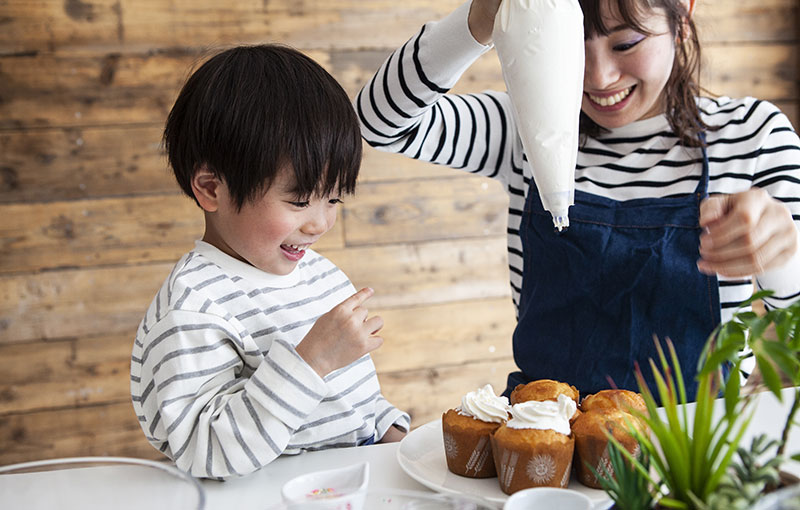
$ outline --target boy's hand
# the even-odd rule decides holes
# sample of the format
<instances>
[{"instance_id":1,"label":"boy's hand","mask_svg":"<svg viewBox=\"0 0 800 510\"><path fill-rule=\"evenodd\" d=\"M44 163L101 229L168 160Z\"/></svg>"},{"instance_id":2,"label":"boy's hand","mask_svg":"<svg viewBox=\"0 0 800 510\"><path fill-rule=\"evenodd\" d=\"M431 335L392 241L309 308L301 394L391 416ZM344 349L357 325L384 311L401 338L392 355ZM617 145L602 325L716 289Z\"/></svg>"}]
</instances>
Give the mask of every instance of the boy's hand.
<instances>
[{"instance_id":1,"label":"boy's hand","mask_svg":"<svg viewBox=\"0 0 800 510\"><path fill-rule=\"evenodd\" d=\"M378 316L368 317L368 310L361 305L375 293L371 288L363 288L319 318L305 337L296 347L297 353L322 377L335 370L346 366L379 347L383 342L383 338L375 335L383 326L383 319Z\"/></svg>"},{"instance_id":2,"label":"boy's hand","mask_svg":"<svg viewBox=\"0 0 800 510\"><path fill-rule=\"evenodd\" d=\"M468 19L468 25L471 33L475 40L482 44L487 45L491 43L495 17L500 6L501 0L473 0L471 4Z\"/></svg>"},{"instance_id":3,"label":"boy's hand","mask_svg":"<svg viewBox=\"0 0 800 510\"><path fill-rule=\"evenodd\" d=\"M708 274L716 273L730 277L740 277L759 274L785 264L798 249L798 234L790 212L785 205L770 196L761 188L753 188L747 191L730 195L718 195L707 198L700 205L700 226L707 230L700 237L700 259L697 263L699 271Z\"/></svg>"}]
</instances>

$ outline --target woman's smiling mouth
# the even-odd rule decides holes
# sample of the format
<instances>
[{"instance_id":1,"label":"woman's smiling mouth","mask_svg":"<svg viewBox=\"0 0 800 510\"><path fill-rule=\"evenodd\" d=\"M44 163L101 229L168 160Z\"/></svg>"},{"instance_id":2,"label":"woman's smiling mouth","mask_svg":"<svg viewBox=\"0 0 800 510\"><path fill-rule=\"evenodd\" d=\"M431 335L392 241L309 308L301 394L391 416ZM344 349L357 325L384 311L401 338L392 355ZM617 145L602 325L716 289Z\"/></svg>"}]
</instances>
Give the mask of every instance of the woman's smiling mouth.
<instances>
[{"instance_id":1,"label":"woman's smiling mouth","mask_svg":"<svg viewBox=\"0 0 800 510\"><path fill-rule=\"evenodd\" d=\"M628 98L635 88L636 86L634 85L614 94L603 96L599 96L586 92L585 94L589 99L593 106L598 107L598 109L616 109L611 107L620 106Z\"/></svg>"}]
</instances>

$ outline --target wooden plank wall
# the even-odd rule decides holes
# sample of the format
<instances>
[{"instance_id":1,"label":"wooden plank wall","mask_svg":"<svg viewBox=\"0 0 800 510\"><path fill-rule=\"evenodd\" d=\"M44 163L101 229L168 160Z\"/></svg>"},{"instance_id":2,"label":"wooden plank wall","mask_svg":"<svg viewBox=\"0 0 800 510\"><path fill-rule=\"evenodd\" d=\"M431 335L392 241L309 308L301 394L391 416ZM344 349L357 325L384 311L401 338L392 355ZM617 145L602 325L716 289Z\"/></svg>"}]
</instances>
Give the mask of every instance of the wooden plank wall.
<instances>
[{"instance_id":1,"label":"wooden plank wall","mask_svg":"<svg viewBox=\"0 0 800 510\"><path fill-rule=\"evenodd\" d=\"M163 120L190 68L211 51L231 44L279 41L301 48L332 72L352 96L394 47L404 42L423 22L443 16L462 0L287 0L222 2L203 0L0 0L0 464L43 458L83 455L159 456L144 440L128 400L128 365L133 335L143 312L174 261L201 235L202 217L190 200L181 198L166 168L159 144ZM369 308L384 316L386 345L374 354L386 396L411 413L416 427L458 403L462 393L488 381L500 389L511 366L510 338L514 321L508 288L504 243L506 198L495 183L367 149L358 197L346 202L336 227L318 247L350 275L356 286L370 285L378 291ZM798 126L800 99L798 83L798 6L796 0L702 0L696 16L705 36L708 89L731 96L752 95L777 102ZM491 52L470 69L456 89L463 92L503 86L496 58Z\"/></svg>"}]
</instances>

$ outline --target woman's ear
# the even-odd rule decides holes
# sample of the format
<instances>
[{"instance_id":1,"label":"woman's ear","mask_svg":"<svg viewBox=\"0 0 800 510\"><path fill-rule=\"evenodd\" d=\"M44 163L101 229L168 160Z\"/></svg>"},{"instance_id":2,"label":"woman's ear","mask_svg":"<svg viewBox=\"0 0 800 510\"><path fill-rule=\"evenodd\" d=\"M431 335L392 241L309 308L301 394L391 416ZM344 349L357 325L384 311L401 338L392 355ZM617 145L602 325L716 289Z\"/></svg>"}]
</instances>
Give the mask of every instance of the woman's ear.
<instances>
[{"instance_id":1,"label":"woman's ear","mask_svg":"<svg viewBox=\"0 0 800 510\"><path fill-rule=\"evenodd\" d=\"M194 196L199 205L207 212L215 212L219 207L220 202L224 197L223 182L216 176L203 164L196 171L191 181L191 184Z\"/></svg>"},{"instance_id":2,"label":"woman's ear","mask_svg":"<svg viewBox=\"0 0 800 510\"><path fill-rule=\"evenodd\" d=\"M686 7L689 18L693 15L695 8L696 4L696 0L683 0L684 3Z\"/></svg>"}]
</instances>

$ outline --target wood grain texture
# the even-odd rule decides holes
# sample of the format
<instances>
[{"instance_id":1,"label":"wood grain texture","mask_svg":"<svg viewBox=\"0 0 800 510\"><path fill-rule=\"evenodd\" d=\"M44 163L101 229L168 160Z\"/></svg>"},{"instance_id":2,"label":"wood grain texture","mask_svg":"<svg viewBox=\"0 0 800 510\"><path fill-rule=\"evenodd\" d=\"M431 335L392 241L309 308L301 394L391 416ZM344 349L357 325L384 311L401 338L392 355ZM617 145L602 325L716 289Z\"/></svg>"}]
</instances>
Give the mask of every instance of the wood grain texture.
<instances>
[{"instance_id":1,"label":"wood grain texture","mask_svg":"<svg viewBox=\"0 0 800 510\"><path fill-rule=\"evenodd\" d=\"M52 457L107 455L162 458L145 440L130 404L128 364L134 333L147 305L175 262L203 231L202 215L192 201L181 196L167 167L160 141L164 120L185 79L208 55L233 44L279 41L301 49L333 74L352 98L390 53L427 22L449 14L463 0L269 0L246 0L229 3L205 0L0 0L0 464ZM384 345L373 354L385 396L412 415L412 427L428 422L459 403L463 393L489 382L500 392L513 365L510 340L515 323L505 251L505 195L497 183L365 147L357 197L347 197L334 230L316 247L344 270L358 287L371 286L377 291L368 308L384 318ZM704 48L703 85L712 92L733 97L748 95L775 102L797 127L800 120L800 6L796 0L704 0L698 3L695 17ZM496 55L490 50L471 66L451 91L461 93L505 88Z\"/></svg>"}]
</instances>

